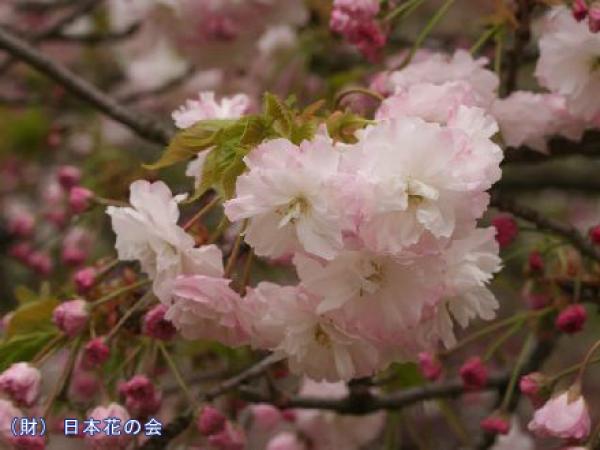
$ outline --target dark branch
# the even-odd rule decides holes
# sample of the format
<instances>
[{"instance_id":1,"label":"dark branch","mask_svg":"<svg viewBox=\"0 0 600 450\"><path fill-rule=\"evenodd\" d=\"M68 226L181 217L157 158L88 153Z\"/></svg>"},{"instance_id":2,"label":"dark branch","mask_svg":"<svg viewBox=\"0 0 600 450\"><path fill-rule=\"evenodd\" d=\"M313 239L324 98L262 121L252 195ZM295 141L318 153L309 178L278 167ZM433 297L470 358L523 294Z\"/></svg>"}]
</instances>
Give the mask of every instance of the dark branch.
<instances>
[{"instance_id":1,"label":"dark branch","mask_svg":"<svg viewBox=\"0 0 600 450\"><path fill-rule=\"evenodd\" d=\"M237 375L224 381L206 392L200 395L200 401L203 402L211 401L220 396L230 391L238 388L243 384L261 375L273 364L280 359L273 355L269 355L254 365ZM193 417L193 413L186 413L178 417L164 428L161 436L153 439L149 439L145 444L140 447L140 450L160 450L166 448L170 442L182 433L191 424Z\"/></svg>"},{"instance_id":2,"label":"dark branch","mask_svg":"<svg viewBox=\"0 0 600 450\"><path fill-rule=\"evenodd\" d=\"M548 154L543 154L524 146L517 148L507 148L504 164L517 163L536 163L546 161L551 158L564 157L579 155L591 157L600 157L600 130L590 130L586 131L580 141L573 141L561 136L552 137L548 142Z\"/></svg>"},{"instance_id":3,"label":"dark branch","mask_svg":"<svg viewBox=\"0 0 600 450\"><path fill-rule=\"evenodd\" d=\"M569 224L547 217L539 212L526 206L520 205L509 199L501 196L495 191L492 195L491 206L495 207L505 212L509 212L518 217L534 224L538 229L551 232L564 238L568 241L584 255L588 256L596 261L600 262L600 250L581 234L576 228Z\"/></svg>"},{"instance_id":4,"label":"dark branch","mask_svg":"<svg viewBox=\"0 0 600 450\"><path fill-rule=\"evenodd\" d=\"M514 42L512 49L508 53L508 59L505 89L505 94L508 95L516 89L517 85L519 71L521 64L524 51L530 39L530 26L532 9L534 5L532 0L517 0L517 6L516 17L518 21L518 25L515 31Z\"/></svg>"},{"instance_id":5,"label":"dark branch","mask_svg":"<svg viewBox=\"0 0 600 450\"><path fill-rule=\"evenodd\" d=\"M33 34L28 37L28 40L33 43L36 43L58 33L64 28L72 23L76 20L92 11L102 0L81 0L71 11L60 18L53 24L43 30ZM0 66L0 74L1 74L8 70L17 60L16 58L12 58L8 57Z\"/></svg>"},{"instance_id":6,"label":"dark branch","mask_svg":"<svg viewBox=\"0 0 600 450\"><path fill-rule=\"evenodd\" d=\"M44 55L21 39L0 27L0 48L4 49L14 56L22 60L63 86L72 93L89 103L110 117L126 126L142 137L157 144L166 145L170 139L170 132L153 120L143 117L138 113L129 110L102 92L90 83Z\"/></svg>"},{"instance_id":7,"label":"dark branch","mask_svg":"<svg viewBox=\"0 0 600 450\"><path fill-rule=\"evenodd\" d=\"M331 410L340 414L355 415L364 415L380 410L397 410L425 400L443 398L453 398L466 393L462 380L453 380L440 384L435 384L412 388L386 395L372 394L368 396L360 395L360 401L355 401L351 395L341 398L328 398L301 396L276 399L256 391L241 389L242 399L255 403L269 403L283 409L292 408ZM508 379L507 375L497 375L490 379L484 389L489 390L495 390L507 384Z\"/></svg>"}]
</instances>

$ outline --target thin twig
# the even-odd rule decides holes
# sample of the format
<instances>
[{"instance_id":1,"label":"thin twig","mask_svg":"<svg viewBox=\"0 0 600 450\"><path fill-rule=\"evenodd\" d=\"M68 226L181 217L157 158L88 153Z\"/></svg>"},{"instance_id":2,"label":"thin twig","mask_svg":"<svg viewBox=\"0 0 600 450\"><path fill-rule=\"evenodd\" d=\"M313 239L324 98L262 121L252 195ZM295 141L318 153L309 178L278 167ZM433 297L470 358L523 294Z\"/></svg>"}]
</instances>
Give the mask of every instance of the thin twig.
<instances>
[{"instance_id":1,"label":"thin twig","mask_svg":"<svg viewBox=\"0 0 600 450\"><path fill-rule=\"evenodd\" d=\"M126 126L143 138L155 143L166 145L169 141L171 134L160 124L151 119L142 117L139 113L133 112L123 106L108 96L86 80L80 77L65 67L57 63L40 52L26 42L0 26L0 47L60 84L80 98L86 101L110 117Z\"/></svg>"},{"instance_id":2,"label":"thin twig","mask_svg":"<svg viewBox=\"0 0 600 450\"><path fill-rule=\"evenodd\" d=\"M518 217L534 224L538 229L548 231L556 234L565 238L576 248L583 254L591 258L596 261L600 262L600 250L581 234L576 228L569 224L550 218L535 210L523 205L518 204L510 199L502 196L497 193L492 194L492 199L490 205L504 211L509 212Z\"/></svg>"}]
</instances>

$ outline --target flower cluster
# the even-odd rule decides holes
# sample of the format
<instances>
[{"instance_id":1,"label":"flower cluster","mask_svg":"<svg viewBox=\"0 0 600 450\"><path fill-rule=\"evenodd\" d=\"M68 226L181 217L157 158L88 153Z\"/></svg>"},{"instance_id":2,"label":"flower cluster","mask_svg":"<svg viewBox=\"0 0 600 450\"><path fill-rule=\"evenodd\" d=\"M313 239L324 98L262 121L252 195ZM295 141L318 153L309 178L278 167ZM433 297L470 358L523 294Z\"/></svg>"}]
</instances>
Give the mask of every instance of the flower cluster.
<instances>
[{"instance_id":1,"label":"flower cluster","mask_svg":"<svg viewBox=\"0 0 600 450\"><path fill-rule=\"evenodd\" d=\"M249 344L256 348L268 349L288 359L291 371L330 381L370 375L395 360L414 359L420 351L433 349L441 340L447 347L454 344L453 319L464 327L474 318L492 319L498 304L486 286L500 266L494 229L475 227L487 207L487 190L500 176L501 151L491 138L498 128L493 118L477 105L478 92L469 81L459 79L445 82L412 84L384 102L371 125L357 132L355 143L335 142L324 129L297 145L284 138L266 140L243 158L248 171L238 177L235 196L224 204L226 216L233 222L247 221L243 237L259 257L293 261L300 282L294 287L261 282L242 299L225 278L220 249L211 244L195 248L193 238L179 226L177 200L162 182L137 181L131 185L131 207L109 207L120 259L139 259L143 270L153 279L154 293L168 308L164 316L188 339L213 339L232 346ZM215 100L204 95L201 99L210 106ZM435 113L428 100L437 97Z\"/></svg>"}]
</instances>

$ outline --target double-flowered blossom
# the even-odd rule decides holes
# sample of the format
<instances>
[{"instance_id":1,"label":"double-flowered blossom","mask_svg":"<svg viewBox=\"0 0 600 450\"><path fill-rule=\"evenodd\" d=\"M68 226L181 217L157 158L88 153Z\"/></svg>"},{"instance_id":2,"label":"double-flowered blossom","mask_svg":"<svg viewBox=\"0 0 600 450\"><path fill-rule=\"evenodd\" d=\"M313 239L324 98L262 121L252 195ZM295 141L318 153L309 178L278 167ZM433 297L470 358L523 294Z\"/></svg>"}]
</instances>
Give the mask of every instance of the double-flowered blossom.
<instances>
[{"instance_id":1,"label":"double-flowered blossom","mask_svg":"<svg viewBox=\"0 0 600 450\"><path fill-rule=\"evenodd\" d=\"M238 319L238 312L240 301L239 295L229 286L229 279L222 278L224 274L221 252L214 244L197 249L204 257L198 260L193 275L182 275L177 278L174 284L172 304L165 314L165 319L171 321L184 338L216 340L234 346L245 344L247 337Z\"/></svg>"},{"instance_id":2,"label":"double-flowered blossom","mask_svg":"<svg viewBox=\"0 0 600 450\"><path fill-rule=\"evenodd\" d=\"M111 216L113 229L117 235L116 248L120 260L136 260L140 262L142 270L152 278L154 292L159 299L165 303L170 301L173 284L178 275L195 272L206 268L206 250L194 248L195 244L193 237L186 233L177 223L179 216L178 201L181 197L173 197L167 185L160 181L152 183L142 180L132 183L130 190L130 199L131 207L122 207L108 206L107 213Z\"/></svg>"},{"instance_id":3,"label":"double-flowered blossom","mask_svg":"<svg viewBox=\"0 0 600 450\"><path fill-rule=\"evenodd\" d=\"M388 74L383 83L387 90L394 92L406 89L415 84L428 83L439 85L448 82L462 81L468 83L473 90L475 103L480 107L488 108L495 99L499 84L499 80L496 74L485 67L488 62L487 58L474 59L468 51L458 50L452 55L441 53L433 53L426 51L418 52L411 64L401 70L395 71Z\"/></svg>"},{"instance_id":4,"label":"double-flowered blossom","mask_svg":"<svg viewBox=\"0 0 600 450\"><path fill-rule=\"evenodd\" d=\"M225 203L225 212L231 221L250 219L245 235L246 242L253 246L257 255L276 258L292 254L301 249L330 260L342 247L343 210L335 194L335 184L339 171L341 155L329 138L319 135L312 141L306 141L297 146L285 139L270 140L255 149L244 159L249 171L238 178L235 198Z\"/></svg>"},{"instance_id":5,"label":"double-flowered blossom","mask_svg":"<svg viewBox=\"0 0 600 450\"><path fill-rule=\"evenodd\" d=\"M577 22L568 8L561 6L552 9L548 14L543 25L542 35L539 40L540 56L537 63L535 74L540 84L552 91L565 97L570 112L587 120L597 119L600 112L600 105L597 94L600 90L600 34L591 32L587 25L582 22Z\"/></svg>"},{"instance_id":6,"label":"double-flowered blossom","mask_svg":"<svg viewBox=\"0 0 600 450\"><path fill-rule=\"evenodd\" d=\"M223 97L220 102L215 99L215 93L211 91L199 92L197 99L190 99L178 109L171 114L176 126L182 129L188 128L200 121L210 119L228 119L237 118L243 115L248 109L250 105L250 101L249 97L243 94L237 94L231 97Z\"/></svg>"},{"instance_id":7,"label":"double-flowered blossom","mask_svg":"<svg viewBox=\"0 0 600 450\"><path fill-rule=\"evenodd\" d=\"M455 344L454 323L466 327L472 319L492 320L499 304L487 286L500 266L494 228L476 228L489 202L488 190L500 177L501 148L492 140L499 127L488 110L496 94L498 78L464 51L452 56L421 54L414 63L388 77L395 85L394 94L383 102L369 126L356 132L355 143L337 142L321 127L313 137L296 144L285 138L267 139L244 156L246 171L237 178L235 194L223 204L227 218L243 227L244 240L260 256L293 262L299 283L286 287L265 281L247 289L244 297L233 290L224 274L222 253L213 245L195 247L192 237L176 224L179 216L177 201L164 184L139 181L131 185L131 208L110 208L120 259L137 259L154 282L154 291L165 306L165 316L185 338L213 340L232 346L247 345L269 351L287 361L291 372L318 380L335 381L370 376L397 360L415 360L420 352L434 352L441 342L448 348ZM213 118L222 114L214 109L202 117ZM201 156L191 164L203 164ZM241 110L223 115L242 114Z\"/></svg>"}]
</instances>

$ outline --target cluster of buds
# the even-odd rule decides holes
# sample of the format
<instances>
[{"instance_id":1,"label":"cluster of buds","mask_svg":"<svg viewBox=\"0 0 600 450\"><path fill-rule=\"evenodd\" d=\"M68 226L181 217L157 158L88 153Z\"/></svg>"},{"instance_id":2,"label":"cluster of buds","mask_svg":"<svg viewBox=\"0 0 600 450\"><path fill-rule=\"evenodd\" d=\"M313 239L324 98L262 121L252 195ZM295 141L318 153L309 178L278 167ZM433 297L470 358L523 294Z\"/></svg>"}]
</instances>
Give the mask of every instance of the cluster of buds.
<instances>
[{"instance_id":1,"label":"cluster of buds","mask_svg":"<svg viewBox=\"0 0 600 450\"><path fill-rule=\"evenodd\" d=\"M595 0L590 1L586 0L573 0L571 7L572 13L574 17L577 21L582 21L587 18L588 20L588 27L592 33L596 33L600 31L600 2Z\"/></svg>"}]
</instances>

